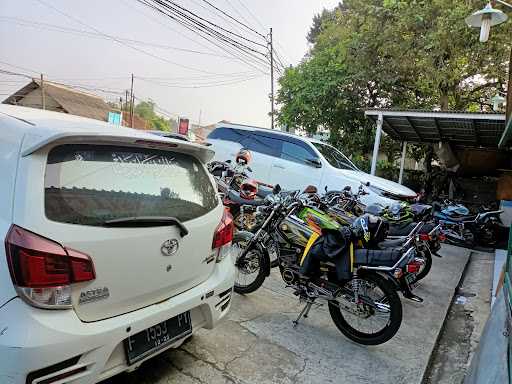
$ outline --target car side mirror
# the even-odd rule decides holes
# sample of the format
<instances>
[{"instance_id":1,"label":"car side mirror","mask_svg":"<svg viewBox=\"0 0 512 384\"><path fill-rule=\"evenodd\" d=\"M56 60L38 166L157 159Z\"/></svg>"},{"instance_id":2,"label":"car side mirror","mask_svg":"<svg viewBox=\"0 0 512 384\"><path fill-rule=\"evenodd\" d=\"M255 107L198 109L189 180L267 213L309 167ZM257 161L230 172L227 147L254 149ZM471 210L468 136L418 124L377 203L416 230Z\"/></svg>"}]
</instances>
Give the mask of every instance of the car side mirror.
<instances>
[{"instance_id":1,"label":"car side mirror","mask_svg":"<svg viewBox=\"0 0 512 384\"><path fill-rule=\"evenodd\" d=\"M279 184L276 184L273 188L272 193L275 195L279 194L281 192L281 188Z\"/></svg>"},{"instance_id":2,"label":"car side mirror","mask_svg":"<svg viewBox=\"0 0 512 384\"><path fill-rule=\"evenodd\" d=\"M231 164L232 160L228 159L227 161L226 159L226 163Z\"/></svg>"},{"instance_id":3,"label":"car side mirror","mask_svg":"<svg viewBox=\"0 0 512 384\"><path fill-rule=\"evenodd\" d=\"M321 161L317 158L306 159L307 164L308 164L317 168L321 168L322 166L322 165Z\"/></svg>"}]
</instances>

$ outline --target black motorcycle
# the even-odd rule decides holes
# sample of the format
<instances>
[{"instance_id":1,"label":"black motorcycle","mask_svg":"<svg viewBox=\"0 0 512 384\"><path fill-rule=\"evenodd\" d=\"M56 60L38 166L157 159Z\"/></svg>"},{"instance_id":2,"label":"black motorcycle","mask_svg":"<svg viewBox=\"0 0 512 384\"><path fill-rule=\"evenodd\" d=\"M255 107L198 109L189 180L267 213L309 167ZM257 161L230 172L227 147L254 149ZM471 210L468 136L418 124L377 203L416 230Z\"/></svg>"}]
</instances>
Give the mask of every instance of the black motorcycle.
<instances>
[{"instance_id":1,"label":"black motorcycle","mask_svg":"<svg viewBox=\"0 0 512 384\"><path fill-rule=\"evenodd\" d=\"M343 242L337 245L337 252L342 252L339 258L319 262L317 273L311 280L306 280L299 270L314 248L322 250L328 238L325 234L320 235L314 230L306 217L311 211L301 199L299 191L282 193L277 185L274 194L266 199L267 204L259 209L260 213L265 215L264 222L255 233L241 231L236 233L233 240L233 246L236 251L236 266L238 270L234 288L237 293L245 294L253 292L259 288L270 273L270 258L268 250L269 243L277 245L277 256L282 279L305 305L294 322L296 326L300 319L307 316L313 304L318 300L326 300L331 317L338 329L347 337L360 344L375 345L383 343L391 339L399 329L402 319L402 307L397 291L397 281L392 277L415 271L419 267L412 238L387 250L356 249L355 244L361 237L365 237L365 218L361 218L357 227L345 227ZM338 228L340 224L332 223L332 228Z\"/></svg>"}]
</instances>

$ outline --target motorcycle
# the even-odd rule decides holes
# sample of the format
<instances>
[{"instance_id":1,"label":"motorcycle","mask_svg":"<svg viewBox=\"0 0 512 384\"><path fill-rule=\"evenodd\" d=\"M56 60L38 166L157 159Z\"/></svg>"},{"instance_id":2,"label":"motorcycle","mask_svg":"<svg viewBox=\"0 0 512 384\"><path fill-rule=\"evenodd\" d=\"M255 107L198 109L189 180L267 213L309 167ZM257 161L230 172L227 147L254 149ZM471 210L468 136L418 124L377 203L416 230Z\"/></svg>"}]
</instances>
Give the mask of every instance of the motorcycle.
<instances>
[{"instance_id":1,"label":"motorcycle","mask_svg":"<svg viewBox=\"0 0 512 384\"><path fill-rule=\"evenodd\" d=\"M441 225L447 242L455 245L472 248L477 245L487 247L496 245L501 236L504 226L501 221L500 216L503 211L499 210L485 211L472 215L466 207L460 204L455 204L446 200L442 205L438 203L434 204L434 218L435 222Z\"/></svg>"},{"instance_id":2,"label":"motorcycle","mask_svg":"<svg viewBox=\"0 0 512 384\"><path fill-rule=\"evenodd\" d=\"M392 338L399 329L402 319L402 307L397 291L402 281L409 288L407 281L404 277L418 270L422 261L417 260L413 236L394 248L387 250L356 249L355 243L368 234L345 227L346 241L345 245L339 249L345 253L342 258L336 259L348 264L346 278L340 279L339 266L336 262L320 262L319 267L319 275L309 282L304 282L301 278L300 269L311 250L321 243L322 231L340 231L341 225L327 215L305 204L299 191L283 192L277 184L272 194L266 198L267 205L257 208L265 218L263 223L255 233L240 231L234 235L233 246L236 251L235 265L238 270L234 288L237 293L244 294L253 292L259 288L270 273L270 258L268 252L268 241L277 245L277 255L281 278L294 293L305 305L294 322L296 327L302 317L306 317L316 300L327 301L330 315L337 328L347 337L360 344L375 345L384 343ZM358 228L367 226L364 218L360 218Z\"/></svg>"},{"instance_id":3,"label":"motorcycle","mask_svg":"<svg viewBox=\"0 0 512 384\"><path fill-rule=\"evenodd\" d=\"M340 222L349 224L353 222L355 218L363 213L367 213L384 218L387 226L385 238L388 238L387 243L383 241L383 237L370 242L367 247L374 249L380 249L391 246L393 241L400 241L400 239L411 237L414 233L419 232L415 237L415 244L418 256L423 260L423 264L420 270L410 280L410 284L416 284L421 280L427 276L432 266L432 254L441 257L438 253L441 247L440 241L444 238L440 232L442 226L422 221L412 221L413 213L408 213L401 218L400 212L409 208L409 205L405 203L397 203L393 213L388 209L376 204L365 207L360 201L360 196L367 193L361 184L357 193L352 193L351 187L345 187L342 192L327 192L324 197L325 204L326 204L330 213ZM429 216L424 213L430 208L421 208L421 217L426 218Z\"/></svg>"}]
</instances>

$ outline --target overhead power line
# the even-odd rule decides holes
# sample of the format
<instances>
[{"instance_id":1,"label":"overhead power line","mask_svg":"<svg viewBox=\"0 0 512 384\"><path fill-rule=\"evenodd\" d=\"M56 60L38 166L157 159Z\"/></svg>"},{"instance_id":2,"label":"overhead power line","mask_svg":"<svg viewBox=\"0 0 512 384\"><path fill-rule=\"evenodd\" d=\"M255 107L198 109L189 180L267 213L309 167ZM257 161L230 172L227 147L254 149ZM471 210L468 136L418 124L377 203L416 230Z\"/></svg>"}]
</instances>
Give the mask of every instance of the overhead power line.
<instances>
[{"instance_id":1,"label":"overhead power line","mask_svg":"<svg viewBox=\"0 0 512 384\"><path fill-rule=\"evenodd\" d=\"M216 74L209 71L199 69L180 64L167 59L142 49L138 48L123 41L117 38L104 33L100 30L83 22L79 19L75 17L64 12L43 0L35 0L43 5L52 9L56 12L86 27L93 30L98 33L112 40L117 42L122 45L151 57L182 68L199 72L211 74Z\"/></svg>"},{"instance_id":2,"label":"overhead power line","mask_svg":"<svg viewBox=\"0 0 512 384\"><path fill-rule=\"evenodd\" d=\"M236 19L224 11L220 9L211 3L207 0L201 0L230 19L249 30L263 38L266 39L266 36L257 31L253 28L247 25Z\"/></svg>"},{"instance_id":3,"label":"overhead power line","mask_svg":"<svg viewBox=\"0 0 512 384\"><path fill-rule=\"evenodd\" d=\"M91 32L79 29L70 28L57 25L37 22L36 21L0 16L0 21L11 23L22 26L43 30L74 35L84 36L90 38L97 38L105 40L111 40L114 38L129 43L133 44L153 47L162 49L173 50L188 53L231 59L234 57L212 52L205 52L162 44L125 38L108 34L102 34L94 32Z\"/></svg>"},{"instance_id":4,"label":"overhead power line","mask_svg":"<svg viewBox=\"0 0 512 384\"><path fill-rule=\"evenodd\" d=\"M231 55L238 58L251 67L263 73L266 73L264 69L260 66L264 63L265 67L267 63L260 57L256 57L253 53L248 51L240 45L233 44L232 42L227 39L222 37L222 34L212 32L212 30L207 28L203 28L189 19L181 17L178 15L171 12L169 8L155 0L137 0L142 4L147 6L159 13L171 19L190 31Z\"/></svg>"}]
</instances>

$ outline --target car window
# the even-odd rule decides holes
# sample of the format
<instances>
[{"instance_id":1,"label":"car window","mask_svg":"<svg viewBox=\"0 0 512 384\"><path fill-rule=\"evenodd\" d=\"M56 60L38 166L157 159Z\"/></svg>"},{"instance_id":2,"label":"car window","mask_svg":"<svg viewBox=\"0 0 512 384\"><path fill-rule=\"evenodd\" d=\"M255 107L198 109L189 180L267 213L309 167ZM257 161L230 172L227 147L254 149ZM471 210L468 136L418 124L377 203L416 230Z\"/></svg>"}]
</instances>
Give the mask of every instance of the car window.
<instances>
[{"instance_id":1,"label":"car window","mask_svg":"<svg viewBox=\"0 0 512 384\"><path fill-rule=\"evenodd\" d=\"M229 128L220 127L212 131L208 136L209 139L216 139L235 142L239 143L241 141L246 138L246 131Z\"/></svg>"},{"instance_id":2,"label":"car window","mask_svg":"<svg viewBox=\"0 0 512 384\"><path fill-rule=\"evenodd\" d=\"M280 155L283 142L281 140L257 133L251 132L245 139L240 142L242 146L252 151L261 153L270 156L279 157Z\"/></svg>"},{"instance_id":3,"label":"car window","mask_svg":"<svg viewBox=\"0 0 512 384\"><path fill-rule=\"evenodd\" d=\"M337 169L354 170L359 171L359 169L341 152L335 148L329 145L313 142L313 144L327 161L334 167L339 168Z\"/></svg>"},{"instance_id":4,"label":"car window","mask_svg":"<svg viewBox=\"0 0 512 384\"><path fill-rule=\"evenodd\" d=\"M284 141L281 154L282 159L296 162L304 164L309 160L319 158L311 149L305 147L288 141Z\"/></svg>"},{"instance_id":5,"label":"car window","mask_svg":"<svg viewBox=\"0 0 512 384\"><path fill-rule=\"evenodd\" d=\"M145 216L149 217L170 216L185 221L202 216L216 207L218 202L214 188L203 166L197 159L190 155L168 151L149 149L112 146L77 145L62 145L51 150L48 156L45 175L45 212L48 219L60 222L85 225L101 226L105 221L120 218Z\"/></svg>"}]
</instances>

